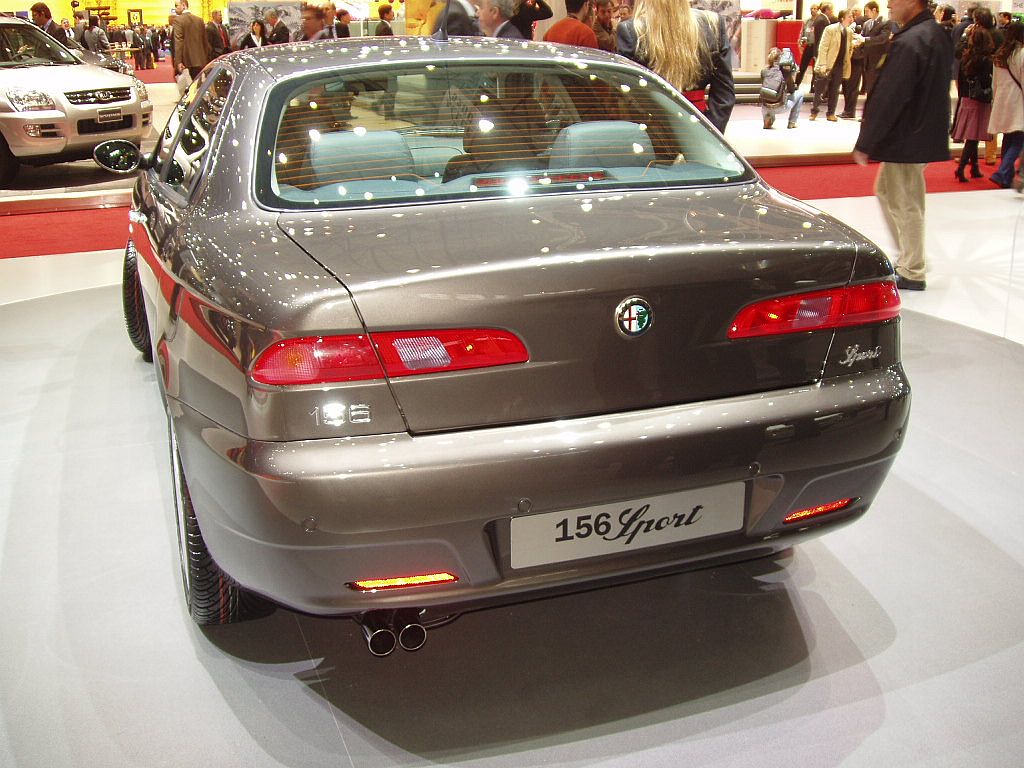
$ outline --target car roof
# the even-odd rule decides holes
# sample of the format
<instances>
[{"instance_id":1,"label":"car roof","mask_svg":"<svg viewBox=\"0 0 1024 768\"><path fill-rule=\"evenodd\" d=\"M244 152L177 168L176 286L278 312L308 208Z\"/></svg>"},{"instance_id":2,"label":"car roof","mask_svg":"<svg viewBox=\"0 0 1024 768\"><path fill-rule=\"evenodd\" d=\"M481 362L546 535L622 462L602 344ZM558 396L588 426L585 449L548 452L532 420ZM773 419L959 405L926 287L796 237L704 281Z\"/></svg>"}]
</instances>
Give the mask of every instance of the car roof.
<instances>
[{"instance_id":1,"label":"car roof","mask_svg":"<svg viewBox=\"0 0 1024 768\"><path fill-rule=\"evenodd\" d=\"M631 64L623 58L595 49L540 42L519 41L482 37L453 37L443 41L421 36L383 36L328 40L310 43L293 43L260 47L239 52L231 57L244 57L257 63L277 79L287 78L296 74L352 66L399 65L404 61L415 62L431 61L488 62L504 59L519 61L575 61L581 65L602 63Z\"/></svg>"}]
</instances>

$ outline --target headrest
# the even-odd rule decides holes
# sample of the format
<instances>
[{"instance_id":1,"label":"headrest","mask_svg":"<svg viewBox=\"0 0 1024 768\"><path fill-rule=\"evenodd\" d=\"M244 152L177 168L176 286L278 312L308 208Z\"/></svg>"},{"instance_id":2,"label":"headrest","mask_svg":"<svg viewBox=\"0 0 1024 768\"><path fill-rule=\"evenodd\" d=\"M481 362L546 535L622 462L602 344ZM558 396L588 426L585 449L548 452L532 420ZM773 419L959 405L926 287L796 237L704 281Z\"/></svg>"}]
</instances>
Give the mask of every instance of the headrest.
<instances>
[{"instance_id":1,"label":"headrest","mask_svg":"<svg viewBox=\"0 0 1024 768\"><path fill-rule=\"evenodd\" d=\"M406 179L415 175L413 158L407 142L399 133L392 131L368 131L364 133L342 131L312 135L310 142L310 164L319 184L326 184L360 180L387 179L393 176Z\"/></svg>"},{"instance_id":2,"label":"headrest","mask_svg":"<svg viewBox=\"0 0 1024 768\"><path fill-rule=\"evenodd\" d=\"M560 131L551 148L549 168L562 168L602 167L606 168L623 167L647 167L656 161L651 140L645 129L636 123L625 121L595 121L570 125Z\"/></svg>"}]
</instances>

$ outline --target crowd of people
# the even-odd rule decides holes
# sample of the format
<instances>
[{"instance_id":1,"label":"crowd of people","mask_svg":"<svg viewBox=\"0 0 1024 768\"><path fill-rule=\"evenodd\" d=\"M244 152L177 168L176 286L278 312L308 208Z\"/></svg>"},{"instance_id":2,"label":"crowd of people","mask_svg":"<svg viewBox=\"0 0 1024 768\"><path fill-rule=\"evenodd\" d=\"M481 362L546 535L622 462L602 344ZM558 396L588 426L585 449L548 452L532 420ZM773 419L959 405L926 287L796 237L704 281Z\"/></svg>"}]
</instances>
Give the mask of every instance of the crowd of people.
<instances>
[{"instance_id":1,"label":"crowd of people","mask_svg":"<svg viewBox=\"0 0 1024 768\"><path fill-rule=\"evenodd\" d=\"M955 177L966 184L969 177L982 178L979 147L984 142L986 163L1000 166L989 178L1000 187L1024 189L1024 176L1015 168L1024 148L1024 26L1007 12L993 13L986 7L970 7L959 20L954 6L929 3L926 9L953 48L950 77L956 84L957 101L949 126L950 137L964 145ZM823 110L828 121L857 118L858 97L871 95L900 26L895 19L884 19L877 2L870 0L861 11L857 7L835 13L830 2L813 5L800 33L801 55L799 67L787 50L772 49L762 73L761 104L765 130L773 127L776 114L789 112L788 128L796 126L803 100L799 87L808 69L812 72L810 120L816 120ZM1003 135L1001 161L998 155L997 136ZM842 112L837 113L840 93L844 101Z\"/></svg>"},{"instance_id":2,"label":"crowd of people","mask_svg":"<svg viewBox=\"0 0 1024 768\"><path fill-rule=\"evenodd\" d=\"M37 2L29 8L33 23L66 46L72 41L87 50L97 53L108 53L119 48L131 53L136 69L152 69L161 58L161 52L165 47L170 34L169 28L139 24L132 25L106 24L100 17L81 11L75 12L73 26L69 19L63 18L59 24L54 21L48 5L42 2Z\"/></svg>"}]
</instances>

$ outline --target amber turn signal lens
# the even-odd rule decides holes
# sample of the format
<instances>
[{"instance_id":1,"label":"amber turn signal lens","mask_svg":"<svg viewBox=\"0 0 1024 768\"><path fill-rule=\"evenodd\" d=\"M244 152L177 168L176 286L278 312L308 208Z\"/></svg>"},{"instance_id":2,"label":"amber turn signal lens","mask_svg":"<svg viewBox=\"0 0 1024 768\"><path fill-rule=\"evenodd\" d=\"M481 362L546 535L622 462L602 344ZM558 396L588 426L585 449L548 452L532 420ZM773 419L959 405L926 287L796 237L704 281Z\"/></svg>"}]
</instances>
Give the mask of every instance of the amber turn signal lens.
<instances>
[{"instance_id":1,"label":"amber turn signal lens","mask_svg":"<svg viewBox=\"0 0 1024 768\"><path fill-rule=\"evenodd\" d=\"M381 590L422 586L459 581L455 575L445 572L438 573L365 580L351 582L346 585L353 589L366 592Z\"/></svg>"},{"instance_id":2,"label":"amber turn signal lens","mask_svg":"<svg viewBox=\"0 0 1024 768\"><path fill-rule=\"evenodd\" d=\"M831 503L822 505L792 513L785 518L783 522L787 524L798 522L821 515L841 510L850 506L858 498L848 498L835 501Z\"/></svg>"}]
</instances>

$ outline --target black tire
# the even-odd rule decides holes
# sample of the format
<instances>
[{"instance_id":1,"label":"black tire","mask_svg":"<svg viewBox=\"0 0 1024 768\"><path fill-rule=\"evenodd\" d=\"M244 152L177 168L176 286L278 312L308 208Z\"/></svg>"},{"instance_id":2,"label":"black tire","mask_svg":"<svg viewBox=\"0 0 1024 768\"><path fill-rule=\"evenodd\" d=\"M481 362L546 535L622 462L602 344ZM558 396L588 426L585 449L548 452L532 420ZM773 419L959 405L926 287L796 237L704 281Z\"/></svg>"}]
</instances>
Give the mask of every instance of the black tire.
<instances>
[{"instance_id":1,"label":"black tire","mask_svg":"<svg viewBox=\"0 0 1024 768\"><path fill-rule=\"evenodd\" d=\"M19 163L10 150L6 140L0 134L0 188L6 187L17 175L19 167Z\"/></svg>"},{"instance_id":2,"label":"black tire","mask_svg":"<svg viewBox=\"0 0 1024 768\"><path fill-rule=\"evenodd\" d=\"M196 624L203 626L231 624L268 615L274 610L271 604L241 587L216 564L209 552L197 520L173 435L171 444L175 491L175 502L183 586L187 605L191 617Z\"/></svg>"},{"instance_id":3,"label":"black tire","mask_svg":"<svg viewBox=\"0 0 1024 768\"><path fill-rule=\"evenodd\" d=\"M123 270L122 291L123 311L127 332L133 346L139 351L146 362L152 362L153 355L149 329L137 265L137 253L133 244L130 240L126 246Z\"/></svg>"}]
</instances>

